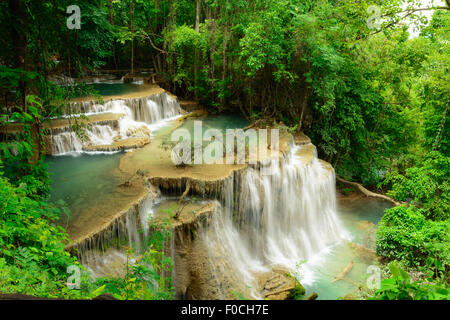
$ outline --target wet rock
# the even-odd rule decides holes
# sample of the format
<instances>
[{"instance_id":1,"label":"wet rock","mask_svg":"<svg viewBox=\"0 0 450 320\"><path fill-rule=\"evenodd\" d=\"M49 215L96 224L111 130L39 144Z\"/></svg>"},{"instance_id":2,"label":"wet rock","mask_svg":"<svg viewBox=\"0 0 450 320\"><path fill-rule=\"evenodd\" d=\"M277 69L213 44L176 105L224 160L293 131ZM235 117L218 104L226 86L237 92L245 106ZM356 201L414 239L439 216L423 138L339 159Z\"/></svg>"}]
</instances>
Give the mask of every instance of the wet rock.
<instances>
[{"instance_id":1,"label":"wet rock","mask_svg":"<svg viewBox=\"0 0 450 320\"><path fill-rule=\"evenodd\" d=\"M259 289L262 295L265 299L274 300L280 300L293 299L297 298L305 293L305 290L301 284L292 276L290 274L288 269L278 266L274 266L270 271L258 274L257 277L258 281Z\"/></svg>"},{"instance_id":2,"label":"wet rock","mask_svg":"<svg viewBox=\"0 0 450 320\"><path fill-rule=\"evenodd\" d=\"M307 300L316 300L318 298L318 294L314 292L310 294L307 298Z\"/></svg>"},{"instance_id":3,"label":"wet rock","mask_svg":"<svg viewBox=\"0 0 450 320\"><path fill-rule=\"evenodd\" d=\"M294 140L295 144L300 145L304 145L311 144L311 139L302 132L297 132L299 133L294 134Z\"/></svg>"},{"instance_id":4,"label":"wet rock","mask_svg":"<svg viewBox=\"0 0 450 320\"><path fill-rule=\"evenodd\" d=\"M356 223L356 227L360 230L366 230L371 229L377 227L371 222L366 220L362 220L357 222Z\"/></svg>"}]
</instances>

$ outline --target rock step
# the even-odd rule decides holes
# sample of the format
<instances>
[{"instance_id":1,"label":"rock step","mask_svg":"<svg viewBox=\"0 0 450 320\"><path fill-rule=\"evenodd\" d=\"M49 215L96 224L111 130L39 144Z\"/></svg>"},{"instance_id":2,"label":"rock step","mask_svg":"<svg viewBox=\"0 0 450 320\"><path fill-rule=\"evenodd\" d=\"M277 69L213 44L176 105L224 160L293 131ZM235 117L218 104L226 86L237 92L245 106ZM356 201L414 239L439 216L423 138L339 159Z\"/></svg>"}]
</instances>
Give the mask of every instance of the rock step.
<instances>
[{"instance_id":1,"label":"rock step","mask_svg":"<svg viewBox=\"0 0 450 320\"><path fill-rule=\"evenodd\" d=\"M200 109L199 103L197 101L189 100L180 100L179 102L182 109L188 112L189 112Z\"/></svg>"},{"instance_id":2,"label":"rock step","mask_svg":"<svg viewBox=\"0 0 450 320\"><path fill-rule=\"evenodd\" d=\"M102 152L126 150L140 148L149 143L150 143L150 138L148 137L139 137L137 138L130 138L119 140L114 142L110 145L94 145L83 147L84 152L85 151L104 151Z\"/></svg>"},{"instance_id":3,"label":"rock step","mask_svg":"<svg viewBox=\"0 0 450 320\"><path fill-rule=\"evenodd\" d=\"M76 117L66 118L52 119L47 121L43 123L43 127L50 130L54 130L67 128L75 124L75 120L79 125L96 124L109 123L113 122L117 123L118 120L124 116L124 114L110 113L98 113L100 114L91 115L87 117ZM5 133L11 134L16 133L22 130L22 123L11 123L6 126L0 127L0 132Z\"/></svg>"},{"instance_id":4,"label":"rock step","mask_svg":"<svg viewBox=\"0 0 450 320\"><path fill-rule=\"evenodd\" d=\"M315 149L314 145L310 144L304 144L303 146L302 144L295 154L297 158L297 160L301 161L301 162L303 166L307 166L315 157Z\"/></svg>"},{"instance_id":5,"label":"rock step","mask_svg":"<svg viewBox=\"0 0 450 320\"><path fill-rule=\"evenodd\" d=\"M293 135L294 141L296 145L305 145L310 144L312 143L310 138L302 132L299 132Z\"/></svg>"}]
</instances>

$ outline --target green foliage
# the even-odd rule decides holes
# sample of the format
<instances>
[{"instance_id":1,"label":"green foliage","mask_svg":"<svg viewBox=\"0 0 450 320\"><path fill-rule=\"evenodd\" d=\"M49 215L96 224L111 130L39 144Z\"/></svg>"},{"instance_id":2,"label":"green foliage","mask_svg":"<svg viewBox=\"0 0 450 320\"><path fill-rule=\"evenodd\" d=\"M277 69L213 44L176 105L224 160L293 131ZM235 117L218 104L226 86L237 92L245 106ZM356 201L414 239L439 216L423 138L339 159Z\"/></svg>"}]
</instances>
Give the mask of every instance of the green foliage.
<instances>
[{"instance_id":1,"label":"green foliage","mask_svg":"<svg viewBox=\"0 0 450 320\"><path fill-rule=\"evenodd\" d=\"M440 221L436 221L428 220L423 213L424 211L411 205L410 207L403 206L399 206L386 210L384 215L379 224L377 232L377 237L376 250L377 254L388 259L393 260L397 259L406 261L411 266L419 266L425 264L427 257L433 257L444 263L445 268L448 268L450 261L450 244L449 240L450 220Z\"/></svg>"},{"instance_id":2,"label":"green foliage","mask_svg":"<svg viewBox=\"0 0 450 320\"><path fill-rule=\"evenodd\" d=\"M66 26L66 7L74 3L68 0L43 1L18 0L13 8L10 1L0 2L0 32L3 36L0 51L0 88L1 98L0 127L6 127L12 121L21 126L17 133L1 133L0 150L1 161L0 274L4 291L17 291L48 296L90 297L105 292L110 292L121 298L169 298L171 289L162 275L170 269L162 248L164 236L152 242L153 247L135 264L130 264L126 279L105 279L93 285L83 272L83 290L70 292L63 284L65 266L75 261L62 250L67 237L62 229L52 225L64 208L46 201L49 191L49 178L43 159L44 122L50 118L60 116L68 99L87 90L78 85L61 88L47 81L50 74L80 76L101 66L109 68L154 67L166 87L178 95L197 99L213 112L239 112L252 121L268 117L272 123L283 122L283 127L292 133L301 129L311 137L321 157L332 163L340 176L384 189L392 197L409 205L387 210L378 230L377 253L389 259L400 259L414 266L427 266L427 257L434 257L448 269L449 187L449 142L448 109L450 93L449 10L436 10L429 25L423 28L419 37L412 39L399 18L406 14L416 22L425 22L414 11L417 1L388 0L379 3L383 19L379 29L372 30L367 27L369 1L319 0L275 0L263 1L233 0L209 0L201 2L200 11L196 12L196 1L178 0L143 0L85 1L81 4L81 30L69 30ZM402 272L393 269L394 279L388 280L377 298L442 298L441 283L433 288L409 281ZM75 119L74 129L82 136L82 128Z\"/></svg>"},{"instance_id":3,"label":"green foliage","mask_svg":"<svg viewBox=\"0 0 450 320\"><path fill-rule=\"evenodd\" d=\"M52 225L50 221L53 221L59 217L60 209L44 201L32 199L27 196L27 188L23 185L16 187L12 186L2 174L0 177L1 186L0 193L1 226L0 237L1 254L7 261L13 263L16 253L24 248L33 255L33 260L40 265L56 274L57 272L66 268L73 260L68 253L64 251L64 246L63 241L68 240L65 232L59 227Z\"/></svg>"},{"instance_id":4,"label":"green foliage","mask_svg":"<svg viewBox=\"0 0 450 320\"><path fill-rule=\"evenodd\" d=\"M290 291L288 296L287 299L299 300L303 298L304 298L306 291L304 287L295 279L295 287Z\"/></svg>"},{"instance_id":5,"label":"green foliage","mask_svg":"<svg viewBox=\"0 0 450 320\"><path fill-rule=\"evenodd\" d=\"M430 278L424 281L411 281L409 274L399 267L398 263L394 262L390 262L389 267L392 277L382 280L380 289L376 291L373 297L369 298L371 300L448 300L450 297L450 293L449 286L442 274L440 276L437 280Z\"/></svg>"},{"instance_id":6,"label":"green foliage","mask_svg":"<svg viewBox=\"0 0 450 320\"><path fill-rule=\"evenodd\" d=\"M390 189L388 195L399 201L409 201L413 204L422 207L426 217L435 220L445 220L450 218L450 189L448 182L450 178L450 158L443 155L437 152L429 152L417 166L407 168L404 174L400 174L397 170L393 170L386 175L383 185L389 185Z\"/></svg>"},{"instance_id":7,"label":"green foliage","mask_svg":"<svg viewBox=\"0 0 450 320\"><path fill-rule=\"evenodd\" d=\"M63 229L52 224L54 220L58 218L60 212L59 208L42 200L30 198L27 194L31 191L22 182L20 186L14 186L0 173L0 280L2 292L11 293L19 292L43 296L54 296L60 293L65 287L65 274L67 266L76 263L76 259L64 250L64 244L68 239Z\"/></svg>"},{"instance_id":8,"label":"green foliage","mask_svg":"<svg viewBox=\"0 0 450 320\"><path fill-rule=\"evenodd\" d=\"M173 299L174 295L171 276L170 276L173 266L173 260L164 253L164 246L170 239L172 235L167 223L158 225L153 225L151 233L146 245L146 249L143 254L137 257L135 261L131 262L131 257L135 255L132 249L127 250L127 271L125 277L106 277L98 279L94 284L102 288L102 292L111 294L118 299L127 300L162 300Z\"/></svg>"},{"instance_id":9,"label":"green foliage","mask_svg":"<svg viewBox=\"0 0 450 320\"><path fill-rule=\"evenodd\" d=\"M82 27L81 28L82 32L79 32L79 36L77 40L80 49L80 53L82 57L88 60L88 64L94 68L97 68L105 64L105 59L112 55L112 45L114 38L113 29L107 19L108 12L104 9L95 5L87 3L82 3L80 6Z\"/></svg>"}]
</instances>

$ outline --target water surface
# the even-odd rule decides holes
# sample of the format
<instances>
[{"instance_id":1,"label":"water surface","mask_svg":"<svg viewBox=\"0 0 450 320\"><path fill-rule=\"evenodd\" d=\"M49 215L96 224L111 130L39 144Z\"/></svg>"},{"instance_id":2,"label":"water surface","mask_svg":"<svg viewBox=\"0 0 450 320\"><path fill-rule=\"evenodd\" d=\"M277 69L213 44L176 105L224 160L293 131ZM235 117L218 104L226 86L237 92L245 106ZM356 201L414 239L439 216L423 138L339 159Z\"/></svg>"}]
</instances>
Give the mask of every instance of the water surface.
<instances>
[{"instance_id":1,"label":"water surface","mask_svg":"<svg viewBox=\"0 0 450 320\"><path fill-rule=\"evenodd\" d=\"M297 272L301 274L311 268L314 273L313 282L309 284L304 284L308 294L316 291L319 295L318 299L327 300L334 300L357 291L357 284L365 282L370 275L367 269L370 265L374 265L375 261L366 255L353 248L349 242L344 242L329 250L328 254L322 254L307 262L305 267L300 266ZM389 202L372 198L363 197L355 200L342 200L338 201L339 207L339 214L347 231L351 234L352 242L366 247L375 250L376 227L386 209L392 206ZM355 263L343 280L332 283L332 280L344 270L351 260Z\"/></svg>"},{"instance_id":2,"label":"water surface","mask_svg":"<svg viewBox=\"0 0 450 320\"><path fill-rule=\"evenodd\" d=\"M64 216L61 220L65 223L76 217L83 210L94 206L115 189L119 182L118 177L112 173L118 166L121 158L124 154L124 152L109 154L91 154L83 153L79 154L47 157L46 161L49 165L49 170L52 181L51 201L63 200L71 211L72 217L68 220Z\"/></svg>"}]
</instances>

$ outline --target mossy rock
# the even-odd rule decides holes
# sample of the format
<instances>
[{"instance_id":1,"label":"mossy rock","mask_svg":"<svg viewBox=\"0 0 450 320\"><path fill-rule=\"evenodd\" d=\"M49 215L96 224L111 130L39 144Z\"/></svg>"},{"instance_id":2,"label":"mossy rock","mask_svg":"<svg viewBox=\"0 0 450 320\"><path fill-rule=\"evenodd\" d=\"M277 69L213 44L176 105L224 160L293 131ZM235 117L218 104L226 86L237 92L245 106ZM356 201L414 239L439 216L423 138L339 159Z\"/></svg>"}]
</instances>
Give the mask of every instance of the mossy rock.
<instances>
[{"instance_id":1,"label":"mossy rock","mask_svg":"<svg viewBox=\"0 0 450 320\"><path fill-rule=\"evenodd\" d=\"M302 284L297 280L294 277L295 281L295 287L290 291L288 296L287 299L293 300L297 300L303 298L305 295L306 291Z\"/></svg>"}]
</instances>

